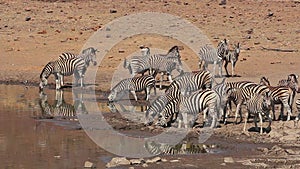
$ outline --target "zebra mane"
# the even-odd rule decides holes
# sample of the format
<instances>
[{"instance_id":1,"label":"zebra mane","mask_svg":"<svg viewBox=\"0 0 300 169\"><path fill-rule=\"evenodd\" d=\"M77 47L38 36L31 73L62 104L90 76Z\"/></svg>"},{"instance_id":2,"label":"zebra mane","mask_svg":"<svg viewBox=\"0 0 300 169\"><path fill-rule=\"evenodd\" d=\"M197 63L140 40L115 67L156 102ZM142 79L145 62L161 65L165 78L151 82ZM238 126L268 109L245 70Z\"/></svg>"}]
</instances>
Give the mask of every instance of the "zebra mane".
<instances>
[{"instance_id":1,"label":"zebra mane","mask_svg":"<svg viewBox=\"0 0 300 169\"><path fill-rule=\"evenodd\" d=\"M178 46L174 46L170 49L169 49L168 53L174 52L174 51L178 52L179 49Z\"/></svg>"},{"instance_id":2,"label":"zebra mane","mask_svg":"<svg viewBox=\"0 0 300 169\"><path fill-rule=\"evenodd\" d=\"M289 77L293 77L293 78L298 85L298 81L297 78L298 80L298 75L292 74L291 73L288 77L288 81L291 81L291 78Z\"/></svg>"},{"instance_id":3,"label":"zebra mane","mask_svg":"<svg viewBox=\"0 0 300 169\"><path fill-rule=\"evenodd\" d=\"M270 86L270 82L269 82L268 78L267 78L263 76L260 80L260 84L263 85L265 85Z\"/></svg>"}]
</instances>

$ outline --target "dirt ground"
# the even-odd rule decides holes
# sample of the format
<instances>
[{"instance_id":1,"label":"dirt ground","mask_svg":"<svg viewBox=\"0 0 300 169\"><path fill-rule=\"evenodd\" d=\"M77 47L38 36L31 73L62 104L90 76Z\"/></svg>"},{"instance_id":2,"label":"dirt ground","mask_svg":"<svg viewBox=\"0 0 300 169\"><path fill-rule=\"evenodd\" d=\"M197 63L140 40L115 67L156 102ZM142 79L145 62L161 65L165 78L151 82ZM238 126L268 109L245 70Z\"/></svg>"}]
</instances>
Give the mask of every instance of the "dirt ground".
<instances>
[{"instance_id":1,"label":"dirt ground","mask_svg":"<svg viewBox=\"0 0 300 169\"><path fill-rule=\"evenodd\" d=\"M258 82L261 76L267 76L272 84L276 85L279 79L285 79L289 73L300 74L300 61L299 57L300 51L300 15L300 1L296 0L280 1L253 1L229 0L226 5L219 5L219 1L215 0L196 1L192 0L179 1L171 0L140 0L80 1L67 0L63 1L41 0L24 1L18 0L0 0L0 45L1 62L0 73L0 82L5 83L21 83L38 85L40 72L47 62L54 60L63 52L70 52L79 53L86 42L96 31L111 21L119 17L135 13L148 11L169 13L187 20L202 30L215 47L219 41L225 38L230 40L230 46L240 41L242 48L236 68L236 72L240 77L229 78L230 81L247 80ZM247 167L299 167L300 146L299 129L294 126L294 121L288 122L281 122L277 121L272 124L272 131L268 134L261 135L257 133L241 134L242 125L229 124L215 130L215 133L227 138L258 143L277 144L279 148L263 148L256 150L259 155L252 158L244 159ZM182 60L196 71L198 62L197 55L177 40L155 35L139 35L122 41L112 48L98 66L91 69L98 69L95 89L108 91L110 87L110 82L118 65L123 63L124 58L137 51L140 45L145 45L151 48L159 48L167 51L171 46L178 45L183 47L181 51ZM292 50L294 52L288 52L264 50L262 48ZM221 167L213 161L205 161L206 166ZM190 163L194 162L192 157L182 157ZM193 166L180 166L184 168L193 168ZM235 156L239 157L240 153L236 152ZM49 81L54 83L52 76ZM71 81L70 77L65 81Z\"/></svg>"}]
</instances>

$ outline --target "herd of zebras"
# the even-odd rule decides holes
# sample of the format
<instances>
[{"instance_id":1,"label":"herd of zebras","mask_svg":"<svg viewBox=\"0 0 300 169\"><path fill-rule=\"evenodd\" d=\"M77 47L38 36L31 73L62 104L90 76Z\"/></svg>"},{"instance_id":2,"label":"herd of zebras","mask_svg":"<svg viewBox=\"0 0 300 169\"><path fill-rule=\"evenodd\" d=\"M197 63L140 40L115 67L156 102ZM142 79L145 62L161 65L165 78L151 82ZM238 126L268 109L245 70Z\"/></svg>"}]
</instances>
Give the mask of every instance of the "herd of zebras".
<instances>
[{"instance_id":1,"label":"herd of zebras","mask_svg":"<svg viewBox=\"0 0 300 169\"><path fill-rule=\"evenodd\" d=\"M178 46L172 47L167 54L150 54L150 49L147 47L141 47L141 56L134 56L129 59L125 59L123 67L129 70L131 77L122 80L113 87L108 97L109 102L114 102L129 92L133 95L135 100L138 100L136 92L145 91L147 101L149 100L151 87L156 95L156 75L161 74L159 87L162 89L163 76L167 75L170 84L162 95L153 100L145 112L145 124L149 125L154 124L160 126L166 127L177 121L179 127L192 128L202 112L205 124L212 128L217 126L218 122L222 121L227 124L228 115L231 110L231 105L232 101L236 105L235 116L235 123L239 115L242 122L242 117L241 106L246 105L247 110L245 117L244 132L246 129L246 125L250 113L254 116L255 126L257 127L256 120L258 116L260 120L260 133L263 133L262 123L265 118L270 122L265 131L270 130L272 120L276 120L275 111L275 104L281 104L280 119L283 120L285 110L287 113L287 121L291 119L294 99L298 90L298 76L294 74L288 75L287 79L280 80L277 86L271 86L267 78L263 76L258 83L247 81L227 82L225 77L221 83L217 83L214 76L216 65L219 69L219 76L222 76L222 67L224 63L227 76L229 76L227 68L229 61L232 66L231 75L234 76L234 69L240 53L240 44L235 45L234 50L229 50L228 41L225 39L220 41L216 49L207 45L201 48L199 54L199 64L200 70L193 72L184 72ZM60 89L63 84L63 76L67 76L74 73L76 81L81 80L82 87L84 74L90 62L96 63L95 59L96 51L94 48L88 48L78 56L68 53L63 53L58 60L48 63L43 70L40 76L41 81L40 86L40 91L47 83L47 78L54 73L56 80L56 89ZM179 74L176 78L172 78L172 71L176 69ZM213 72L208 71L208 64L213 64ZM300 111L300 98L296 102L297 109ZM270 114L271 109L273 114Z\"/></svg>"}]
</instances>

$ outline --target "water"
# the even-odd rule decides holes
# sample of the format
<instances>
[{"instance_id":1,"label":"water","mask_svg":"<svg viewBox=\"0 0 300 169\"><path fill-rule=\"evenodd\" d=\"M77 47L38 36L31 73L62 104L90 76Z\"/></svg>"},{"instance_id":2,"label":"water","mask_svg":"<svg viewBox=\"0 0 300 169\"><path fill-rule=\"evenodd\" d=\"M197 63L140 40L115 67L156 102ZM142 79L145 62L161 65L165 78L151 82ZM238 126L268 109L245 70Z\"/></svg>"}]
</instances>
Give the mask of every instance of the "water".
<instances>
[{"instance_id":1,"label":"water","mask_svg":"<svg viewBox=\"0 0 300 169\"><path fill-rule=\"evenodd\" d=\"M151 156L161 153L165 155L179 155L210 154L219 153L228 154L231 148L228 147L242 148L246 146L247 150L252 148L253 144L239 144L228 142L224 142L224 140L213 136L204 144L195 144L191 141L196 138L189 138L174 146L143 140L144 137L150 137L159 133L153 133L146 130L141 130L144 126L142 125L145 107L145 103L131 105L131 101L123 101L122 105L115 103L116 110L110 111L113 107L108 107L106 101L101 99L105 97L103 94L96 94L102 96L95 102L92 98L87 102L82 102L81 95L74 95L69 87L62 92L58 92L47 88L44 93L38 93L38 87L14 85L0 85L0 168L16 168L20 169L45 168L83 168L85 161L91 161L99 168L104 168L106 164L111 158L117 156L112 152L117 152L116 154L125 154L133 157L138 154ZM85 123L93 127L90 123L95 121L103 124L110 121L113 130L91 128L91 130L81 130ZM96 103L103 113L91 112L86 110L91 102ZM96 137L90 137L92 132L96 132ZM90 118L90 121L83 121L84 117ZM107 148L100 148L100 144ZM91 95L85 92L84 95ZM98 146L94 141L99 142ZM85 99L89 99L89 97L83 97Z\"/></svg>"},{"instance_id":2,"label":"water","mask_svg":"<svg viewBox=\"0 0 300 169\"><path fill-rule=\"evenodd\" d=\"M39 95L37 87L29 87L13 85L0 85L0 141L0 168L16 168L20 169L35 168L83 168L84 162L89 160L95 163L100 168L105 166L105 163L98 159L111 156L113 155L101 149L87 136L83 130L75 130L78 126L78 121L71 121L60 119L47 119L49 120L40 119L41 115L41 109L39 105ZM48 90L48 102L52 104L55 97L55 92ZM72 96L71 92L65 92L64 96L67 102L71 104L70 99L72 102ZM54 124L51 120L56 121Z\"/></svg>"}]
</instances>

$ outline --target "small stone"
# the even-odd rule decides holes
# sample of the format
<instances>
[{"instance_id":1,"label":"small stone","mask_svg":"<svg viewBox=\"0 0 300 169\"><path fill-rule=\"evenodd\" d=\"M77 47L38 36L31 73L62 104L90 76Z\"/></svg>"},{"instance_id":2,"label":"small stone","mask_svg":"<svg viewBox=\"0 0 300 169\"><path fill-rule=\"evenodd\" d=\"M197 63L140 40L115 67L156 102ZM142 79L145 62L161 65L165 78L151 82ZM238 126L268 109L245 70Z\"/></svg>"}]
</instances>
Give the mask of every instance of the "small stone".
<instances>
[{"instance_id":1,"label":"small stone","mask_svg":"<svg viewBox=\"0 0 300 169\"><path fill-rule=\"evenodd\" d=\"M29 17L28 15L25 19L25 21L30 21L31 19L30 15Z\"/></svg>"},{"instance_id":2,"label":"small stone","mask_svg":"<svg viewBox=\"0 0 300 169\"><path fill-rule=\"evenodd\" d=\"M294 151L295 150L290 149L286 149L285 151L289 154L292 155L296 155L299 154Z\"/></svg>"},{"instance_id":3,"label":"small stone","mask_svg":"<svg viewBox=\"0 0 300 169\"><path fill-rule=\"evenodd\" d=\"M244 38L248 39L251 39L251 35L248 35Z\"/></svg>"},{"instance_id":4,"label":"small stone","mask_svg":"<svg viewBox=\"0 0 300 169\"><path fill-rule=\"evenodd\" d=\"M167 159L163 159L165 158L161 159L162 162L167 162Z\"/></svg>"},{"instance_id":5,"label":"small stone","mask_svg":"<svg viewBox=\"0 0 300 169\"><path fill-rule=\"evenodd\" d=\"M146 160L146 163L153 163L161 161L161 158L159 157L153 157L155 158Z\"/></svg>"},{"instance_id":6,"label":"small stone","mask_svg":"<svg viewBox=\"0 0 300 169\"><path fill-rule=\"evenodd\" d=\"M134 167L130 166L132 167L127 168L130 169L134 169Z\"/></svg>"},{"instance_id":7,"label":"small stone","mask_svg":"<svg viewBox=\"0 0 300 169\"><path fill-rule=\"evenodd\" d=\"M119 49L118 52L121 53L125 53L125 50L123 49Z\"/></svg>"},{"instance_id":8,"label":"small stone","mask_svg":"<svg viewBox=\"0 0 300 169\"><path fill-rule=\"evenodd\" d=\"M115 9L110 9L110 13L117 13L117 10Z\"/></svg>"},{"instance_id":9,"label":"small stone","mask_svg":"<svg viewBox=\"0 0 300 169\"><path fill-rule=\"evenodd\" d=\"M274 15L274 13L270 12L268 13L268 17L270 17Z\"/></svg>"},{"instance_id":10,"label":"small stone","mask_svg":"<svg viewBox=\"0 0 300 169\"><path fill-rule=\"evenodd\" d=\"M179 160L175 159L177 160L170 160L171 163L179 162Z\"/></svg>"},{"instance_id":11,"label":"small stone","mask_svg":"<svg viewBox=\"0 0 300 169\"><path fill-rule=\"evenodd\" d=\"M47 34L47 31L45 30L41 30L43 31L39 31L38 34Z\"/></svg>"},{"instance_id":12,"label":"small stone","mask_svg":"<svg viewBox=\"0 0 300 169\"><path fill-rule=\"evenodd\" d=\"M60 155L56 155L55 157L54 155L54 158L59 159L62 157Z\"/></svg>"},{"instance_id":13,"label":"small stone","mask_svg":"<svg viewBox=\"0 0 300 169\"><path fill-rule=\"evenodd\" d=\"M135 165L140 164L144 162L144 159L133 159L129 160L131 164L131 165Z\"/></svg>"},{"instance_id":14,"label":"small stone","mask_svg":"<svg viewBox=\"0 0 300 169\"><path fill-rule=\"evenodd\" d=\"M224 157L224 162L227 163L234 163L234 161L232 157Z\"/></svg>"},{"instance_id":15,"label":"small stone","mask_svg":"<svg viewBox=\"0 0 300 169\"><path fill-rule=\"evenodd\" d=\"M94 166L94 164L93 163L89 161L85 161L84 166L84 168L93 168Z\"/></svg>"},{"instance_id":16,"label":"small stone","mask_svg":"<svg viewBox=\"0 0 300 169\"><path fill-rule=\"evenodd\" d=\"M107 168L114 167L122 165L130 165L130 161L128 160L124 157L114 157L116 158L112 158L112 160L108 163L106 165Z\"/></svg>"},{"instance_id":17,"label":"small stone","mask_svg":"<svg viewBox=\"0 0 300 169\"><path fill-rule=\"evenodd\" d=\"M148 164L145 163L141 166L144 167L148 167Z\"/></svg>"}]
</instances>

